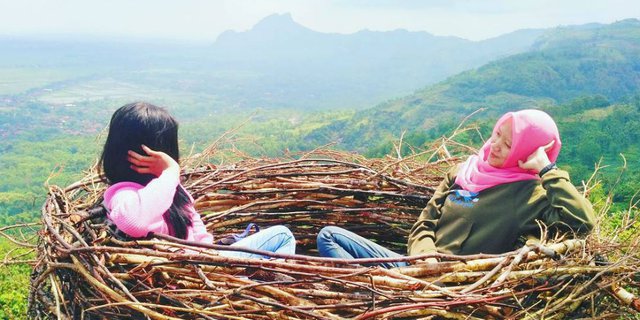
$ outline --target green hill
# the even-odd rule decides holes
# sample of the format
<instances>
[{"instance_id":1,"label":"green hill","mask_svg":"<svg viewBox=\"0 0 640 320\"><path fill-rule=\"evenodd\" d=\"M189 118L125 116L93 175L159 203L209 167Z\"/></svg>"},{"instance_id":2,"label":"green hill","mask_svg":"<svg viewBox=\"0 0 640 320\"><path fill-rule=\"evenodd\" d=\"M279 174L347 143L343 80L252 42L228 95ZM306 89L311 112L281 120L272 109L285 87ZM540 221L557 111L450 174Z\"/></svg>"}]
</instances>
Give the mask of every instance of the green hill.
<instances>
[{"instance_id":1,"label":"green hill","mask_svg":"<svg viewBox=\"0 0 640 320\"><path fill-rule=\"evenodd\" d=\"M559 162L564 168L569 170L576 183L589 177L597 161L609 166L602 170L605 190L616 192L615 200L621 207L627 205L640 185L640 20L630 19L607 25L592 24L554 29L538 38L530 51L498 60L474 70L467 71L405 97L383 103L311 131L304 139L309 145L318 145L336 141L339 147L363 152L370 156L388 154L392 149L392 145L404 132L403 144L419 148L441 136L450 134L459 124L462 119L480 108L485 110L470 118L479 128L480 135L474 134L461 137L463 143L479 146L483 137L488 137L492 126L498 116L507 111L528 108L538 108L548 111L558 122L564 146ZM619 178L625 159L626 163L625 173Z\"/></svg>"},{"instance_id":2,"label":"green hill","mask_svg":"<svg viewBox=\"0 0 640 320\"><path fill-rule=\"evenodd\" d=\"M530 51L494 61L476 69L461 73L437 84L418 91L411 95L383 103L373 108L359 111L350 119L334 122L309 134L306 141L317 143L338 141L344 148L366 150L382 141L397 137L405 130L412 131L432 130L444 124L456 124L465 116L480 108L486 108L481 117L494 118L505 111L526 108L549 108L555 105L564 105L582 97L591 96L603 96L606 101L619 102L640 92L640 20L630 19L607 25L592 24L580 26L556 28L539 37Z\"/></svg>"}]
</instances>

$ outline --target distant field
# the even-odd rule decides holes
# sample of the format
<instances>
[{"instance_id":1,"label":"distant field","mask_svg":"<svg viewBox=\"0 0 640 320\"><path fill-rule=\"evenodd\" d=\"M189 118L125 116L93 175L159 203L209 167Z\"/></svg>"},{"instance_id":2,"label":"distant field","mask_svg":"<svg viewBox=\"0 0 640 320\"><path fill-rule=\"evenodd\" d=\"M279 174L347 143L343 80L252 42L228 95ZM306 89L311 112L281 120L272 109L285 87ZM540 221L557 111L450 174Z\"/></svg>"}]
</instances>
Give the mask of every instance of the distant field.
<instances>
[{"instance_id":1,"label":"distant field","mask_svg":"<svg viewBox=\"0 0 640 320\"><path fill-rule=\"evenodd\" d=\"M0 95L10 95L22 93L30 89L44 87L48 84L71 79L80 75L75 70L57 69L41 69L34 67L27 67L23 68L0 68Z\"/></svg>"},{"instance_id":2,"label":"distant field","mask_svg":"<svg viewBox=\"0 0 640 320\"><path fill-rule=\"evenodd\" d=\"M163 102L170 107L175 104L184 104L196 100L213 102L216 101L216 97L212 95L175 90L145 85L147 82L142 79L140 84L120 80L112 78L101 78L67 86L49 91L42 94L37 99L45 104L62 105L84 103L88 103L107 100L112 101L118 106L125 103L141 100L156 102Z\"/></svg>"},{"instance_id":3,"label":"distant field","mask_svg":"<svg viewBox=\"0 0 640 320\"><path fill-rule=\"evenodd\" d=\"M154 96L160 94L159 89L145 88L141 86L129 83L118 81L114 79L107 78L105 79L94 80L73 85L50 91L39 96L38 100L47 103L58 105L109 99L113 100L142 99Z\"/></svg>"}]
</instances>

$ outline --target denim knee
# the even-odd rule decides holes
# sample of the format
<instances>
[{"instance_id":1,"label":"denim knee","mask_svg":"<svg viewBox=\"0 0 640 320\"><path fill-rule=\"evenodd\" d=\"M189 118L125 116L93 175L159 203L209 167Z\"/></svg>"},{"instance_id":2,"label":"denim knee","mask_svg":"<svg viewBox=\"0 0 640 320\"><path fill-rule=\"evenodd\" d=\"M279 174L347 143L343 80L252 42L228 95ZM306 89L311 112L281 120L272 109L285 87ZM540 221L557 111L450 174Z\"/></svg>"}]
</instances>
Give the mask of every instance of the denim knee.
<instances>
[{"instance_id":1,"label":"denim knee","mask_svg":"<svg viewBox=\"0 0 640 320\"><path fill-rule=\"evenodd\" d=\"M337 232L341 228L334 226L324 226L319 232L316 240L318 244L321 243L334 242L333 234Z\"/></svg>"},{"instance_id":2,"label":"denim knee","mask_svg":"<svg viewBox=\"0 0 640 320\"><path fill-rule=\"evenodd\" d=\"M278 225L268 228L274 231L272 232L275 234L282 234L291 238L293 238L294 237L291 231L285 226L281 225Z\"/></svg>"},{"instance_id":3,"label":"denim knee","mask_svg":"<svg viewBox=\"0 0 640 320\"><path fill-rule=\"evenodd\" d=\"M274 229L272 234L277 236L281 242L281 247L274 252L277 252L289 254L295 254L296 242L295 238L293 234L290 229L285 226L281 225L277 225L268 229Z\"/></svg>"}]
</instances>

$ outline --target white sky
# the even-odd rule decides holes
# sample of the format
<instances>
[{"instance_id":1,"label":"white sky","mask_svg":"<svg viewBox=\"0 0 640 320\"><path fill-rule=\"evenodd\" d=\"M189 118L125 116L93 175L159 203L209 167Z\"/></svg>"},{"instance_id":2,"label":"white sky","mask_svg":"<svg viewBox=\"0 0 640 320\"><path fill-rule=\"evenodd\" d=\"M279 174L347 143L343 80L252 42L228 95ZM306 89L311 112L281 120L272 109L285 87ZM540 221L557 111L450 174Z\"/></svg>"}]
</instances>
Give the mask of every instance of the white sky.
<instances>
[{"instance_id":1,"label":"white sky","mask_svg":"<svg viewBox=\"0 0 640 320\"><path fill-rule=\"evenodd\" d=\"M404 0L245 0L0 0L0 35L28 35L67 34L148 37L212 42L222 32L230 29L238 31L248 30L261 19L273 13L290 13L295 21L311 29L321 32L352 33L364 29L380 31L403 29L414 31L425 31L438 35L453 35L472 40L481 40L524 28L544 28L593 22L608 23L628 18L640 18L640 1L634 0Z\"/></svg>"}]
</instances>

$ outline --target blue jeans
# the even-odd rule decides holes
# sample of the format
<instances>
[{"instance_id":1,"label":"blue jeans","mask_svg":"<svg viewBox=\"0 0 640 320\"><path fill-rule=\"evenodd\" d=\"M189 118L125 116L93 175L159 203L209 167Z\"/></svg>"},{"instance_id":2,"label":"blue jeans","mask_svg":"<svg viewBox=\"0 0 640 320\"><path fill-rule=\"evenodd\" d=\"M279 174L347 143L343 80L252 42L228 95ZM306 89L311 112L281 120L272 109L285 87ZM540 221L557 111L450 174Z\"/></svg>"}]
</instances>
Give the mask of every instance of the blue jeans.
<instances>
[{"instance_id":1,"label":"blue jeans","mask_svg":"<svg viewBox=\"0 0 640 320\"><path fill-rule=\"evenodd\" d=\"M354 233L338 227L333 226L324 227L317 235L317 246L320 256L345 259L371 258L403 257L403 256L379 245ZM405 262L387 262L379 264L386 268L402 267L409 265Z\"/></svg>"},{"instance_id":2,"label":"blue jeans","mask_svg":"<svg viewBox=\"0 0 640 320\"><path fill-rule=\"evenodd\" d=\"M288 228L284 226L278 225L260 231L230 245L232 247L239 247L262 250L276 253L291 254L295 254L295 250L296 244L294 236ZM226 251L220 250L219 253L222 256L244 258L269 258L269 257L251 253L238 251Z\"/></svg>"}]
</instances>

